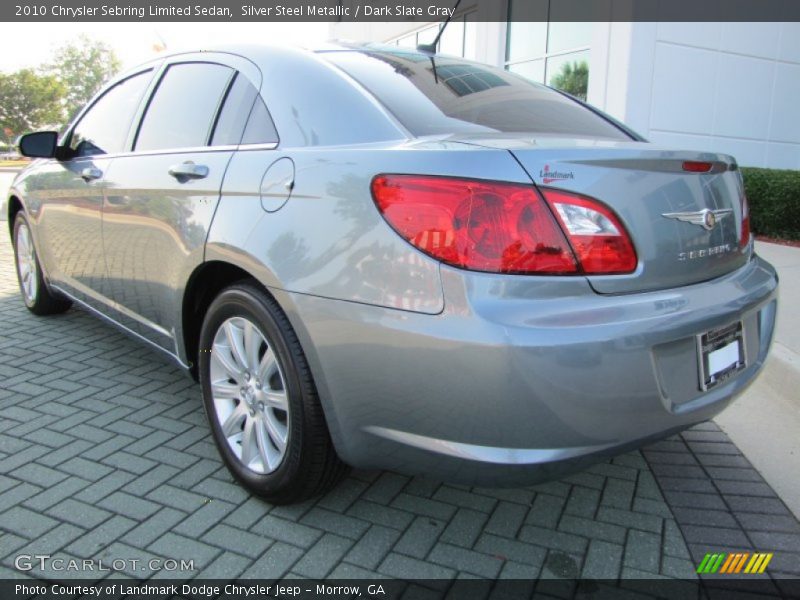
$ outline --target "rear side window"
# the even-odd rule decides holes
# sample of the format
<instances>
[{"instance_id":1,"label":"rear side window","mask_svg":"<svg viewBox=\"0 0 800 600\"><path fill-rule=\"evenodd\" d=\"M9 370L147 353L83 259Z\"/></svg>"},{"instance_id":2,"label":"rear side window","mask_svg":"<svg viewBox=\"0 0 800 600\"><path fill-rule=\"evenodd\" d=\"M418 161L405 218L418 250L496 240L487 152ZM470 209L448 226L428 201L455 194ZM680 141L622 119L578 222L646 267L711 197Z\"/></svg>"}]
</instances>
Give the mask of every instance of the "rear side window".
<instances>
[{"instance_id":1,"label":"rear side window","mask_svg":"<svg viewBox=\"0 0 800 600\"><path fill-rule=\"evenodd\" d=\"M271 118L263 102L254 86L250 83L244 75L238 73L226 96L223 107L218 118L211 141L212 146L264 143L274 143L278 141L277 133Z\"/></svg>"},{"instance_id":2,"label":"rear side window","mask_svg":"<svg viewBox=\"0 0 800 600\"><path fill-rule=\"evenodd\" d=\"M274 143L278 141L278 135L271 117L262 99L258 97L249 118L241 143L246 144Z\"/></svg>"},{"instance_id":3,"label":"rear side window","mask_svg":"<svg viewBox=\"0 0 800 600\"><path fill-rule=\"evenodd\" d=\"M412 51L387 49L364 52L347 51L322 53L322 56L343 70L367 89L414 135L505 132L562 134L574 136L630 140L621 130L587 108L555 91L506 71L450 57L436 57Z\"/></svg>"},{"instance_id":4,"label":"rear side window","mask_svg":"<svg viewBox=\"0 0 800 600\"><path fill-rule=\"evenodd\" d=\"M222 65L207 63L182 63L170 66L160 81L147 109L141 124L135 147L137 151L207 146L218 109L234 73L233 69Z\"/></svg>"},{"instance_id":5,"label":"rear side window","mask_svg":"<svg viewBox=\"0 0 800 600\"><path fill-rule=\"evenodd\" d=\"M69 145L75 156L89 156L121 152L126 150L125 145L131 122L152 75L152 71L145 71L126 79L112 87L93 104L74 128L70 136Z\"/></svg>"}]
</instances>

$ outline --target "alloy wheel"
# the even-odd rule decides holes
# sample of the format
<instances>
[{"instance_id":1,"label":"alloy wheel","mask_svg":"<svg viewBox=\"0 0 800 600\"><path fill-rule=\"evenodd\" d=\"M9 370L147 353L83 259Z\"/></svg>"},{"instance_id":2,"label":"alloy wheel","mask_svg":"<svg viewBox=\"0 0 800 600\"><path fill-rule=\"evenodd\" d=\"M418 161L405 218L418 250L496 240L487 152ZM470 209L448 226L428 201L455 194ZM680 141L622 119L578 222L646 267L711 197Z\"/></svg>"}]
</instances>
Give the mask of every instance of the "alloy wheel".
<instances>
[{"instance_id":1,"label":"alloy wheel","mask_svg":"<svg viewBox=\"0 0 800 600\"><path fill-rule=\"evenodd\" d=\"M257 325L244 317L232 317L223 322L217 330L211 350L210 371L211 392L216 419L232 451L245 467L259 474L271 473L279 467L286 453L290 421L288 395L283 372L269 341Z\"/></svg>"},{"instance_id":2,"label":"alloy wheel","mask_svg":"<svg viewBox=\"0 0 800 600\"><path fill-rule=\"evenodd\" d=\"M16 242L16 258L22 292L28 304L35 303L38 289L37 262L29 228L27 224L22 222L17 229Z\"/></svg>"}]
</instances>

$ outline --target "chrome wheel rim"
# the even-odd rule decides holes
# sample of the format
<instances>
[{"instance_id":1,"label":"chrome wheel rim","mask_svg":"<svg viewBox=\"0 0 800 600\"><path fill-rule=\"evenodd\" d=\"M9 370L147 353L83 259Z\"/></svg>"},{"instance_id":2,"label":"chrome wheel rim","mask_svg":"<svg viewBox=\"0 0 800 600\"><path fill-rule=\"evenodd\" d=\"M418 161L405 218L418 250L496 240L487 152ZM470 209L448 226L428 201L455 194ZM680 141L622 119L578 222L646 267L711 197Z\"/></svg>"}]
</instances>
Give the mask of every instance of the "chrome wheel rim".
<instances>
[{"instance_id":1,"label":"chrome wheel rim","mask_svg":"<svg viewBox=\"0 0 800 600\"><path fill-rule=\"evenodd\" d=\"M16 243L16 257L21 289L26 301L30 304L34 303L37 295L38 287L37 266L33 244L31 238L30 231L26 223L21 223L17 230Z\"/></svg>"},{"instance_id":2,"label":"chrome wheel rim","mask_svg":"<svg viewBox=\"0 0 800 600\"><path fill-rule=\"evenodd\" d=\"M247 469L259 474L271 473L279 467L286 453L290 419L287 393L284 375L271 345L262 331L253 323L244 317L232 317L223 322L216 332L211 350L210 371L211 393L215 417L232 452Z\"/></svg>"}]
</instances>

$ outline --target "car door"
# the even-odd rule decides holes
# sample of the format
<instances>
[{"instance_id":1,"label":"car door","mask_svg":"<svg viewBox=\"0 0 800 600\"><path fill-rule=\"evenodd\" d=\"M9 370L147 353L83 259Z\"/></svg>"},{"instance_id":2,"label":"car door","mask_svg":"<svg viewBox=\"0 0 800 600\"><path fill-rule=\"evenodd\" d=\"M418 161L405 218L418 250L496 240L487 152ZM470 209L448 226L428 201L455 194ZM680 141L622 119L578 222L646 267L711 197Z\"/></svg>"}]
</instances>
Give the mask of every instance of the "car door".
<instances>
[{"instance_id":1,"label":"car door","mask_svg":"<svg viewBox=\"0 0 800 600\"><path fill-rule=\"evenodd\" d=\"M235 68L237 63L223 64L205 54L184 56L165 65L142 117L131 154L115 159L106 175L107 190L103 214L103 242L108 272L107 293L116 305L119 321L163 348L180 355L176 341L185 284L192 271L202 262L204 244L219 196L225 171L241 136L222 135L229 121L222 106L233 105L237 92L236 80L247 81L248 77ZM244 120L252 105L252 99L244 111Z\"/></svg>"},{"instance_id":2,"label":"car door","mask_svg":"<svg viewBox=\"0 0 800 600\"><path fill-rule=\"evenodd\" d=\"M152 77L153 69L148 69L128 77L113 85L97 98L81 116L65 137L60 150L61 160L50 160L36 172L36 192L38 209L38 230L43 261L47 267L49 279L80 299L96 307L106 304L101 292L106 273L103 251L101 219L106 172L116 156L125 149L132 121Z\"/></svg>"}]
</instances>

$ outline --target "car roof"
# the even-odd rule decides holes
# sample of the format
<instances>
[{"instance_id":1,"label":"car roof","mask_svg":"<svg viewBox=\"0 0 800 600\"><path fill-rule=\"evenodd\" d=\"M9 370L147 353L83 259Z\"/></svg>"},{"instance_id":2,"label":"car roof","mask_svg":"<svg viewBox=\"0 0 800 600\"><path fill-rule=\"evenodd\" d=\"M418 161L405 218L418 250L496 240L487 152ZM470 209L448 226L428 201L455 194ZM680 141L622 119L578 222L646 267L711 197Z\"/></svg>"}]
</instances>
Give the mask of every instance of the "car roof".
<instances>
[{"instance_id":1,"label":"car roof","mask_svg":"<svg viewBox=\"0 0 800 600\"><path fill-rule=\"evenodd\" d=\"M153 58L149 63L187 54L201 52L212 52L227 53L241 56L257 63L286 53L299 54L307 54L309 58L316 54L340 51L372 52L377 51L389 51L415 53L431 55L431 53L421 50L380 43L368 42L359 42L347 40L331 40L324 42L310 45L288 44L253 43L231 44L217 44L165 53Z\"/></svg>"}]
</instances>

